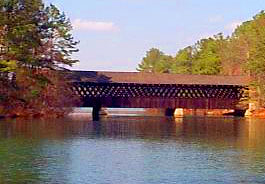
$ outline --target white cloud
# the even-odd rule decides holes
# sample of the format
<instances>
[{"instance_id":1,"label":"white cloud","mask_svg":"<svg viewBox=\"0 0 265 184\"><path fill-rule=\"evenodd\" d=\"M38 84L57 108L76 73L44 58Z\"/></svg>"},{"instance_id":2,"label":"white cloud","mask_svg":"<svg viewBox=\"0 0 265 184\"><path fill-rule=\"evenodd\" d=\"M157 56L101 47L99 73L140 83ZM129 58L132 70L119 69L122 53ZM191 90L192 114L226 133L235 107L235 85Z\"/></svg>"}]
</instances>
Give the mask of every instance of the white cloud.
<instances>
[{"instance_id":1,"label":"white cloud","mask_svg":"<svg viewBox=\"0 0 265 184\"><path fill-rule=\"evenodd\" d=\"M225 28L225 30L230 31L234 31L236 28L242 24L242 21L233 21L235 22L231 22L231 23L226 25Z\"/></svg>"},{"instance_id":2,"label":"white cloud","mask_svg":"<svg viewBox=\"0 0 265 184\"><path fill-rule=\"evenodd\" d=\"M222 22L224 20L223 16L219 15L212 17L209 18L209 22L211 23L215 23Z\"/></svg>"},{"instance_id":3,"label":"white cloud","mask_svg":"<svg viewBox=\"0 0 265 184\"><path fill-rule=\"evenodd\" d=\"M92 21L77 19L75 19L72 24L75 31L76 30L93 31L104 31L108 32L113 31L117 31L120 29L112 22L108 22Z\"/></svg>"}]
</instances>

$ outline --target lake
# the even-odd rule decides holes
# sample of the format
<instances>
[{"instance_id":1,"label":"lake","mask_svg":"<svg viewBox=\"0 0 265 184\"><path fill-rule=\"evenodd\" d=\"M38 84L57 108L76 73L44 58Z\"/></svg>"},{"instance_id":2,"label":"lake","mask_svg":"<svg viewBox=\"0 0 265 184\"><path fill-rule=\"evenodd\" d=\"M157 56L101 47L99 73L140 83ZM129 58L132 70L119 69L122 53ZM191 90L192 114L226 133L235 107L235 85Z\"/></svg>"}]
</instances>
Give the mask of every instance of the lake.
<instances>
[{"instance_id":1,"label":"lake","mask_svg":"<svg viewBox=\"0 0 265 184\"><path fill-rule=\"evenodd\" d=\"M43 183L74 184L78 183L91 184L136 184L215 183L226 183L230 184L237 183L265 183L265 120L224 117L191 117L177 118L133 116L111 116L103 119L99 122L92 122L91 118L81 117L71 117L63 119L52 120L0 120L0 183Z\"/></svg>"}]
</instances>

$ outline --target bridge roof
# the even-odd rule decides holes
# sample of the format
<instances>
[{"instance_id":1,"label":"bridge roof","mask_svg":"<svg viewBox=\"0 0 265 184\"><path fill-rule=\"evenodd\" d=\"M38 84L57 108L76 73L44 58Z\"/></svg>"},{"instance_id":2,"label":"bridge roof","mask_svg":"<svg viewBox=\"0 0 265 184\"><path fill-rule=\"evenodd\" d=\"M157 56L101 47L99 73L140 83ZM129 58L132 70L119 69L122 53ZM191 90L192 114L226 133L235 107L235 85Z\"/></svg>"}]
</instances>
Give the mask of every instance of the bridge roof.
<instances>
[{"instance_id":1,"label":"bridge roof","mask_svg":"<svg viewBox=\"0 0 265 184\"><path fill-rule=\"evenodd\" d=\"M95 71L71 71L70 77L70 81L75 82L81 82L104 83L126 83L149 84L172 84L195 85L228 85L247 86L248 82L247 78L242 76L228 76L206 75L194 75L172 74L164 74L166 73L160 74L155 73L137 72L117 72Z\"/></svg>"}]
</instances>

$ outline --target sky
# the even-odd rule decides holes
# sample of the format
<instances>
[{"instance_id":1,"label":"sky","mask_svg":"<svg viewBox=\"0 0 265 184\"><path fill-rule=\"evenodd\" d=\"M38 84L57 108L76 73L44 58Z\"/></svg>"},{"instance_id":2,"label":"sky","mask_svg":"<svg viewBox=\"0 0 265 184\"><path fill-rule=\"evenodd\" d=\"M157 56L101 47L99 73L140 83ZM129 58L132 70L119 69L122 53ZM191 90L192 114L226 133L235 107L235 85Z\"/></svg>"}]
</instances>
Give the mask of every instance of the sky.
<instances>
[{"instance_id":1,"label":"sky","mask_svg":"<svg viewBox=\"0 0 265 184\"><path fill-rule=\"evenodd\" d=\"M74 65L72 69L82 70L127 71L135 71L138 65L149 49L153 48L157 48L166 53L174 56L178 50L194 44L200 39L208 37L221 32L226 35L230 35L236 27L243 22L251 19L256 14L265 9L265 0L43 0L47 5L51 3L55 5L69 17L73 26L73 35L75 39L80 41L79 47L80 51L72 56L80 61L79 63Z\"/></svg>"}]
</instances>

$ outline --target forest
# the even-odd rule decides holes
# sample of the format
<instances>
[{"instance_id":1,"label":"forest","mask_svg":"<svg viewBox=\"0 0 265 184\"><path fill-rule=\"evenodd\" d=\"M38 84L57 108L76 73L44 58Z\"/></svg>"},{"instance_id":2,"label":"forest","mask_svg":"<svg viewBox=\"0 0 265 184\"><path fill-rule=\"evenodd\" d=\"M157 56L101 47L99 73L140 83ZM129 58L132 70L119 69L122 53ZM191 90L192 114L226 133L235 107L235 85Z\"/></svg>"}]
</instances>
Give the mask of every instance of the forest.
<instances>
[{"instance_id":1,"label":"forest","mask_svg":"<svg viewBox=\"0 0 265 184\"><path fill-rule=\"evenodd\" d=\"M175 56L168 55L156 48L153 48L147 51L146 55L138 66L137 70L143 72L167 73L178 74L214 75L242 75L250 78L249 90L246 93L248 103L249 102L255 103L258 108L261 108L265 106L265 12L261 11L250 20L244 22L234 30L232 34L228 36L225 36L221 33L208 38L205 38L198 41L195 44L179 50Z\"/></svg>"}]
</instances>

